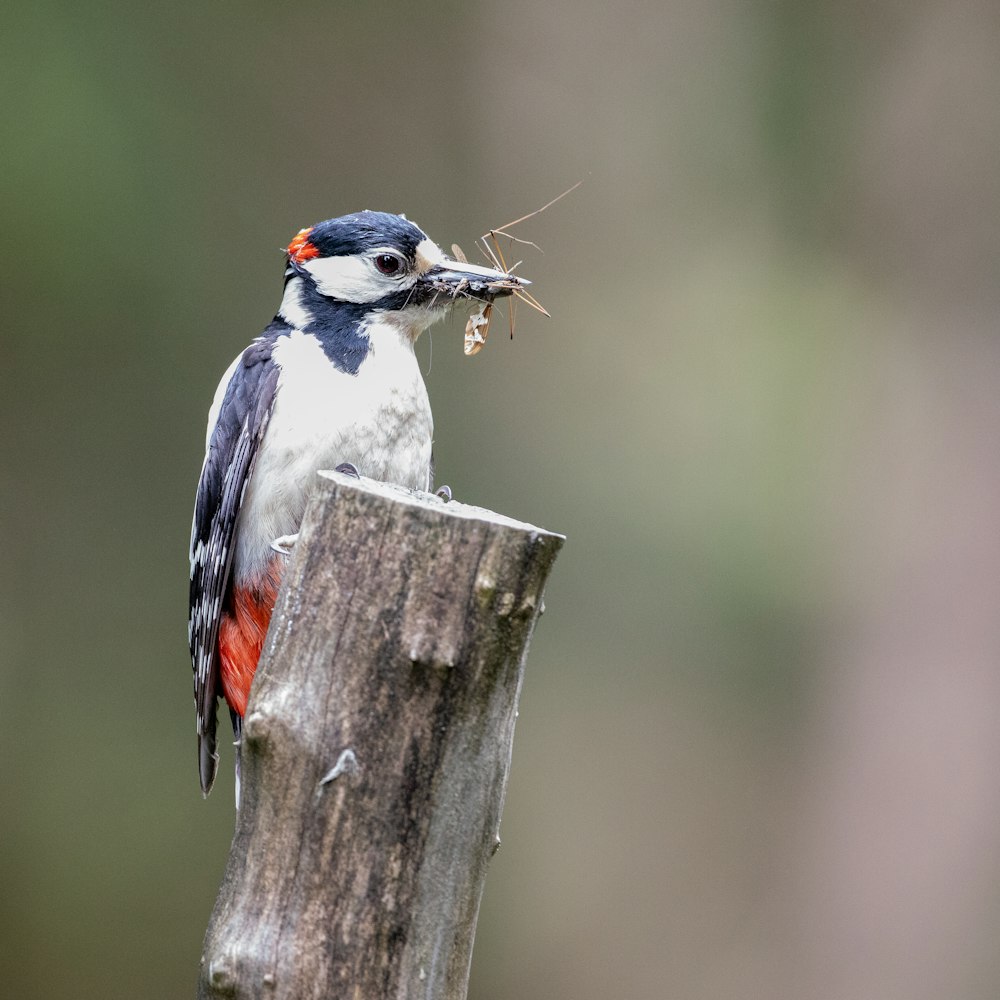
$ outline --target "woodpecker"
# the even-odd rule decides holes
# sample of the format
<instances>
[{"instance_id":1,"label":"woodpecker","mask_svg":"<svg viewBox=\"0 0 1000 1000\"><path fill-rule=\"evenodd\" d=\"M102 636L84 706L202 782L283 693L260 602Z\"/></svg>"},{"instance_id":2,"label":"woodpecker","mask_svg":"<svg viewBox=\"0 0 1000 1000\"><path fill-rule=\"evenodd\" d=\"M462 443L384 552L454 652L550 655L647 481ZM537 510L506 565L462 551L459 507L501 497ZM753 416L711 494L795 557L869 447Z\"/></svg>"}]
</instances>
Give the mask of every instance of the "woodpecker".
<instances>
[{"instance_id":1,"label":"woodpecker","mask_svg":"<svg viewBox=\"0 0 1000 1000\"><path fill-rule=\"evenodd\" d=\"M297 233L286 250L283 297L275 318L232 363L220 381L209 414L205 457L197 490L191 538L189 639L194 675L200 784L207 796L217 772L216 729L217 698L225 698L238 742L252 681L284 569L283 547L297 533L318 469L341 466L371 478L423 490L431 489L432 414L414 350L416 338L459 298L489 302L529 283L508 273L449 259L425 233L402 215L365 211L318 223Z\"/></svg>"}]
</instances>

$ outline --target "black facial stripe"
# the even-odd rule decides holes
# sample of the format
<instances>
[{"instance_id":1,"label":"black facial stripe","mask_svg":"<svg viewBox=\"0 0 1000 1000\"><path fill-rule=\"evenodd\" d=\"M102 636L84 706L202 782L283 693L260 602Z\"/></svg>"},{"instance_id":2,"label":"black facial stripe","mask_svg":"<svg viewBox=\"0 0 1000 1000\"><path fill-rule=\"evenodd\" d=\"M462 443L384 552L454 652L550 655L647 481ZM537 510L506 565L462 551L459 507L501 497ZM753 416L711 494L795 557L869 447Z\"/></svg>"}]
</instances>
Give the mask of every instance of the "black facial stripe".
<instances>
[{"instance_id":1,"label":"black facial stripe","mask_svg":"<svg viewBox=\"0 0 1000 1000\"><path fill-rule=\"evenodd\" d=\"M326 356L337 369L347 374L356 375L368 353L370 342L362 327L363 318L373 307L369 304L350 303L331 299L321 294L311 279L302 282L300 303L304 309L313 318L303 330L317 337Z\"/></svg>"}]
</instances>

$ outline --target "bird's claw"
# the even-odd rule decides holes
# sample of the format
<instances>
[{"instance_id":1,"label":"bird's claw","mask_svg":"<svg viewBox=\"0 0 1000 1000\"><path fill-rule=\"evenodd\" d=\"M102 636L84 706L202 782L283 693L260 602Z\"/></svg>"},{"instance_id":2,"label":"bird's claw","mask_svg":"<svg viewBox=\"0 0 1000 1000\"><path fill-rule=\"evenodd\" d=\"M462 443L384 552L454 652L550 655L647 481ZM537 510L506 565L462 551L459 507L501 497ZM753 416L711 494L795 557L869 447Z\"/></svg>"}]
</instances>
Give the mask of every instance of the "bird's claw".
<instances>
[{"instance_id":1,"label":"bird's claw","mask_svg":"<svg viewBox=\"0 0 1000 1000\"><path fill-rule=\"evenodd\" d=\"M356 466L349 462L345 462L336 466L334 471L351 476L357 479L361 478L360 474Z\"/></svg>"},{"instance_id":2,"label":"bird's claw","mask_svg":"<svg viewBox=\"0 0 1000 1000\"><path fill-rule=\"evenodd\" d=\"M445 485L435 491L435 496L439 497L442 501L446 503L452 500L452 492L449 486Z\"/></svg>"},{"instance_id":3,"label":"bird's claw","mask_svg":"<svg viewBox=\"0 0 1000 1000\"><path fill-rule=\"evenodd\" d=\"M290 555L291 549L296 543L299 537L299 533L280 536L271 542L271 548L276 552L284 556Z\"/></svg>"}]
</instances>

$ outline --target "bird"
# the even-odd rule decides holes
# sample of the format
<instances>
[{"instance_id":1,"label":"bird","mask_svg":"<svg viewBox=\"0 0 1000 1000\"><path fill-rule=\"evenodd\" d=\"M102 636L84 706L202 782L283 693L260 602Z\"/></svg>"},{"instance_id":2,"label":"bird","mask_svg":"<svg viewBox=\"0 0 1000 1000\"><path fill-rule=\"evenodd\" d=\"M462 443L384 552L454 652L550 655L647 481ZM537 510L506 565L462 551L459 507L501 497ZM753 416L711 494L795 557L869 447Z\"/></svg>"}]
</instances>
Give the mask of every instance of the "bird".
<instances>
[{"instance_id":1,"label":"bird","mask_svg":"<svg viewBox=\"0 0 1000 1000\"><path fill-rule=\"evenodd\" d=\"M297 232L285 251L284 289L276 316L230 365L220 380L209 412L204 459L197 488L190 544L189 643L193 669L200 786L207 797L217 774L216 728L219 697L227 703L237 744L254 675L283 574L288 544L294 541L319 469L338 467L352 473L422 491L432 489L432 413L414 349L418 336L459 300L493 301L531 283L511 273L448 258L419 227L402 215L367 210L320 222Z\"/></svg>"}]
</instances>

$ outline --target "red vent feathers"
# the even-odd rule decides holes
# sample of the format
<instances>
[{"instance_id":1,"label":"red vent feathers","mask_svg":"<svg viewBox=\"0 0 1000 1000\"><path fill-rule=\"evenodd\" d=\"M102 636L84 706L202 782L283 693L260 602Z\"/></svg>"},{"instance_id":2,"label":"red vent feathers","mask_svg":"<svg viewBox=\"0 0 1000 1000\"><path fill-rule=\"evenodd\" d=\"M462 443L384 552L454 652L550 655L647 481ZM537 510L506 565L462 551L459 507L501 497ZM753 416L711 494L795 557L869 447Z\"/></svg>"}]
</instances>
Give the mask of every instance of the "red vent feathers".
<instances>
[{"instance_id":1,"label":"red vent feathers","mask_svg":"<svg viewBox=\"0 0 1000 1000\"><path fill-rule=\"evenodd\" d=\"M252 681L261 652L284 569L281 556L273 558L268 570L255 587L234 586L220 619L218 646L222 687L227 702L240 716L244 715Z\"/></svg>"}]
</instances>

